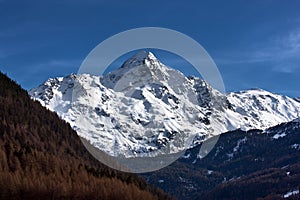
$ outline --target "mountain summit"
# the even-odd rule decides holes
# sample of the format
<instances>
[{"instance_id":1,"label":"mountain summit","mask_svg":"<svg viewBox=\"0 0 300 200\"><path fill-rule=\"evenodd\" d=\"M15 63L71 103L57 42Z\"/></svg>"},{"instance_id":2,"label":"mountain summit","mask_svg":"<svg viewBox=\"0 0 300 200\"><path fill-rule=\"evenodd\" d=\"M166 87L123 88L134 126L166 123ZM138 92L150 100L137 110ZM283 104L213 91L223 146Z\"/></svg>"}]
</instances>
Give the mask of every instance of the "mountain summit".
<instances>
[{"instance_id":1,"label":"mountain summit","mask_svg":"<svg viewBox=\"0 0 300 200\"><path fill-rule=\"evenodd\" d=\"M180 72L176 70L170 68L165 65L158 60L151 52L141 51L136 54L123 63L123 65L118 69L109 73L101 78L101 83L105 86L119 92L120 91L132 94L133 91L129 89L131 89L149 84L156 83L162 83L170 85L175 90L182 87L183 83L187 80L185 76Z\"/></svg>"},{"instance_id":2,"label":"mountain summit","mask_svg":"<svg viewBox=\"0 0 300 200\"><path fill-rule=\"evenodd\" d=\"M275 94L262 90L250 90L226 94L221 93L199 78L195 77L188 78L178 71L168 67L159 61L152 53L143 51L130 58L118 69L102 77L86 74L82 74L60 78L50 79L38 87L29 91L30 95L51 110L57 112L59 116L71 124L78 134L87 140L94 146L112 156L141 157L154 156L158 154L176 153L198 144L202 140L227 131L239 129L245 130L256 129L265 129L283 122L287 122L299 117L300 103L291 98Z\"/></svg>"},{"instance_id":3,"label":"mountain summit","mask_svg":"<svg viewBox=\"0 0 300 200\"><path fill-rule=\"evenodd\" d=\"M124 63L121 67L122 68L138 66L143 64L147 64L152 65L155 63L160 63L160 61L156 58L152 52L142 51L139 52L126 61Z\"/></svg>"}]
</instances>

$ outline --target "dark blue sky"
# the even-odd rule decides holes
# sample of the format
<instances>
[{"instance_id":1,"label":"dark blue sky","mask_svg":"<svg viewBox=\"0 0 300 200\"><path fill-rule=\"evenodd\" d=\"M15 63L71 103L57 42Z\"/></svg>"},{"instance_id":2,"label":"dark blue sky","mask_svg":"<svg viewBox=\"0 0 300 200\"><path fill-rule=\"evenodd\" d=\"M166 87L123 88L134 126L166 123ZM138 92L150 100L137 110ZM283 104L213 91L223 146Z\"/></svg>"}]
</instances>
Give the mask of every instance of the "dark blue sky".
<instances>
[{"instance_id":1,"label":"dark blue sky","mask_svg":"<svg viewBox=\"0 0 300 200\"><path fill-rule=\"evenodd\" d=\"M274 92L291 96L300 96L300 1L277 1L273 0L255 1L160 1L156 0L148 1L137 0L119 1L74 0L44 1L26 1L0 0L0 70L7 74L27 89L37 86L49 77L64 76L77 71L81 63L86 56L98 43L119 32L138 27L152 26L170 28L184 33L198 41L208 52L216 63L223 77L227 92L258 87ZM181 65L163 54L158 56L168 65Z\"/></svg>"}]
</instances>

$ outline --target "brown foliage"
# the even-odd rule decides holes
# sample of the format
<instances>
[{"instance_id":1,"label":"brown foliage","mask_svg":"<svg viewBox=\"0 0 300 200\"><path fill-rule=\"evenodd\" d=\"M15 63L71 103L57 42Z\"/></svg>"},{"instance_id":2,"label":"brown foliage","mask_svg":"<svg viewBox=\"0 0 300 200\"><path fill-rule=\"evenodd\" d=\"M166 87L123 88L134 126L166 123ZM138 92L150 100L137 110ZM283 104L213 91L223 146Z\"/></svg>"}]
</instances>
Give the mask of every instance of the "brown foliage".
<instances>
[{"instance_id":1,"label":"brown foliage","mask_svg":"<svg viewBox=\"0 0 300 200\"><path fill-rule=\"evenodd\" d=\"M168 199L169 197L160 190L150 186L141 178L130 174L121 173L102 165L91 156L86 150L82 144L80 139L67 123L59 119L56 114L45 109L37 102L32 101L24 90L13 81L8 78L4 74L0 73L0 199L146 199Z\"/></svg>"}]
</instances>

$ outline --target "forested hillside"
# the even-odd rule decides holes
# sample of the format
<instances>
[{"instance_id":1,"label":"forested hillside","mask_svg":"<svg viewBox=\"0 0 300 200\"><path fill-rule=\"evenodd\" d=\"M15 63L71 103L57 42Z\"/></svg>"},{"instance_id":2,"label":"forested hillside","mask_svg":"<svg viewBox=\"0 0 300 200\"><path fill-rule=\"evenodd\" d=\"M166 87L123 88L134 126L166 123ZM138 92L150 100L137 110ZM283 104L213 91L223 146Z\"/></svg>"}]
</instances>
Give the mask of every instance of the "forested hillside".
<instances>
[{"instance_id":1,"label":"forested hillside","mask_svg":"<svg viewBox=\"0 0 300 200\"><path fill-rule=\"evenodd\" d=\"M185 156L175 162L171 165L159 171L151 173L145 175L149 181L157 185L166 191L180 199L241 199L245 200L260 199L281 199L286 196L290 199L299 199L300 175L300 119L290 122L281 124L263 131L261 130L252 130L248 131L236 130L222 134L214 148L205 158L201 159L198 156L201 144L192 149L186 151ZM287 195L294 191L294 194Z\"/></svg>"},{"instance_id":2,"label":"forested hillside","mask_svg":"<svg viewBox=\"0 0 300 200\"><path fill-rule=\"evenodd\" d=\"M100 199L170 199L170 197L160 190L148 185L143 179L135 175L121 173L111 169L101 164L90 155L82 144L80 139L67 123L62 120L54 113L47 110L38 103L31 100L26 91L5 75L0 72L0 199Z\"/></svg>"}]
</instances>

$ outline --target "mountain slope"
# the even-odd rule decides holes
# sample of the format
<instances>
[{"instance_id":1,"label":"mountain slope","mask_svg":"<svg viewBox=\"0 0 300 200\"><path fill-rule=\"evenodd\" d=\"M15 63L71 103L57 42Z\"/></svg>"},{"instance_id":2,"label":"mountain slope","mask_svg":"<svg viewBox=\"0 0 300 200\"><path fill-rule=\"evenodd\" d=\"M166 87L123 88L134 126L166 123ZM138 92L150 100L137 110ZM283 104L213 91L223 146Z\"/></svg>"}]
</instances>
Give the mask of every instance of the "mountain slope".
<instances>
[{"instance_id":1,"label":"mountain slope","mask_svg":"<svg viewBox=\"0 0 300 200\"><path fill-rule=\"evenodd\" d=\"M186 77L180 72L170 68L163 64L150 52L141 52L127 60L119 69L101 77L87 74L73 75L62 78L49 79L38 87L29 91L30 95L51 110L57 112L60 117L70 123L79 135L83 137L96 147L112 156L139 157L153 156L168 153L176 153L194 146L203 140L218 134L237 129L247 130L256 129L265 129L299 117L300 103L292 98L275 94L259 89L232 93L225 95L214 89L204 81L196 77Z\"/></svg>"},{"instance_id":2,"label":"mountain slope","mask_svg":"<svg viewBox=\"0 0 300 200\"><path fill-rule=\"evenodd\" d=\"M88 153L82 144L77 134L67 123L63 121L54 113L47 110L38 103L31 100L26 91L8 78L5 74L0 73L0 199L121 199L168 199L169 197L161 191L150 186L142 179L136 176L115 171L101 164Z\"/></svg>"},{"instance_id":3,"label":"mountain slope","mask_svg":"<svg viewBox=\"0 0 300 200\"><path fill-rule=\"evenodd\" d=\"M300 173L300 121L296 120L291 122L282 124L268 129L264 131L258 130L244 131L238 130L222 134L214 148L205 158L201 159L197 156L201 145L186 151L186 154L180 159L171 165L161 170L145 175L148 181L160 187L181 199L256 199L260 198L273 199L280 199L290 192L295 190L295 195L290 196L291 199L299 199Z\"/></svg>"}]
</instances>

